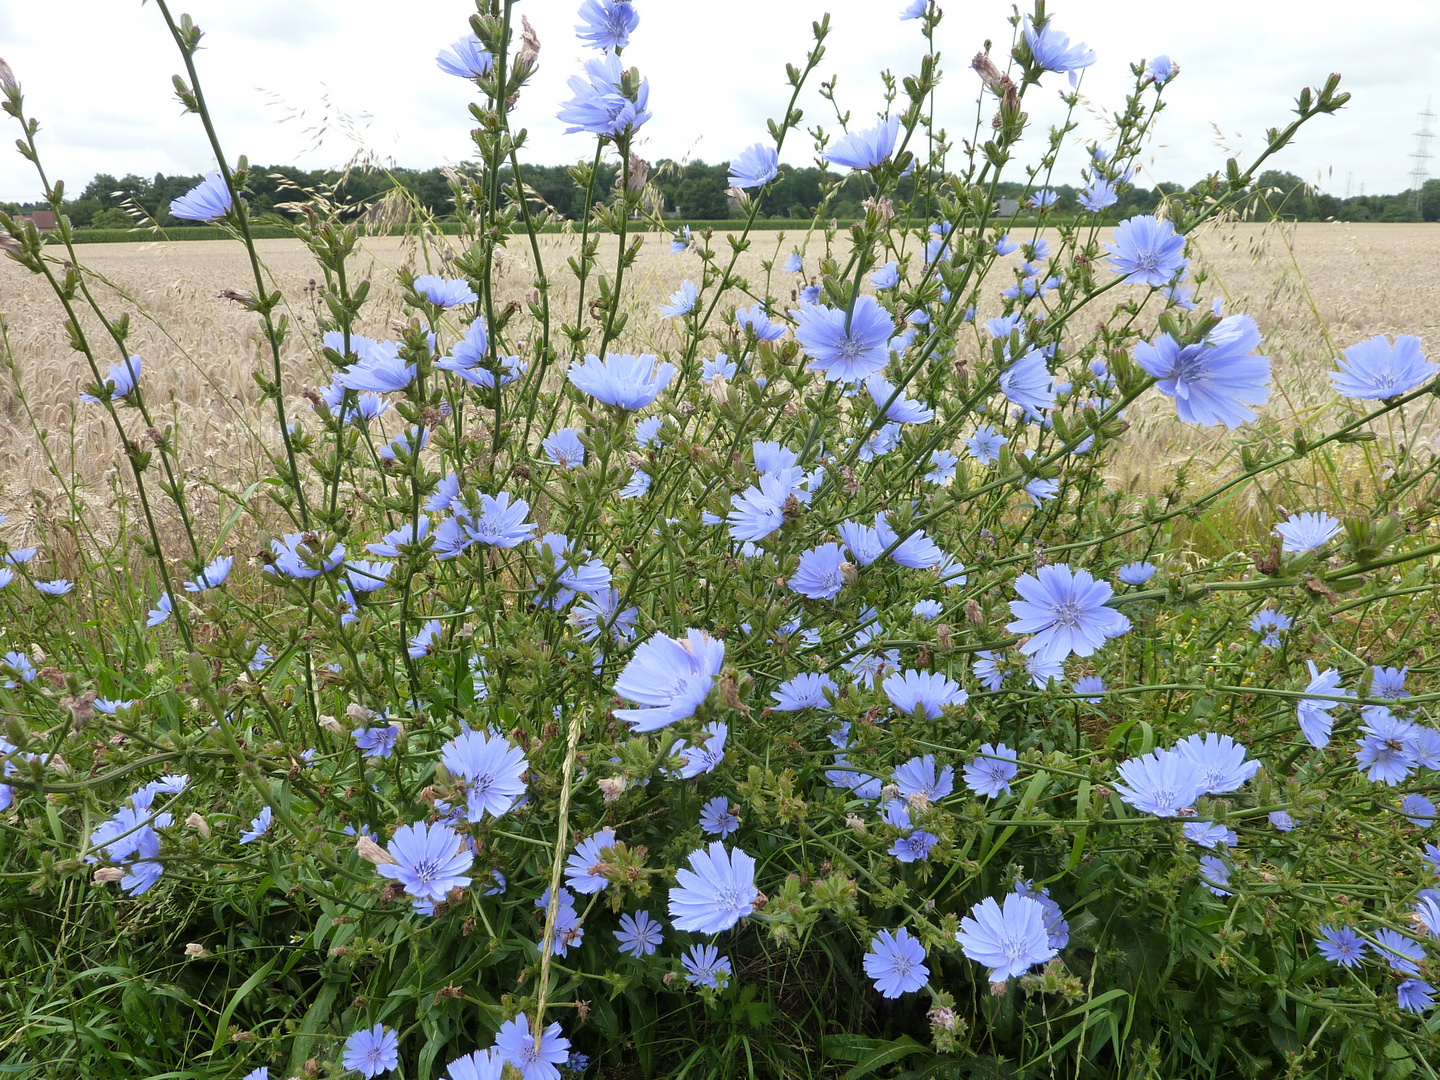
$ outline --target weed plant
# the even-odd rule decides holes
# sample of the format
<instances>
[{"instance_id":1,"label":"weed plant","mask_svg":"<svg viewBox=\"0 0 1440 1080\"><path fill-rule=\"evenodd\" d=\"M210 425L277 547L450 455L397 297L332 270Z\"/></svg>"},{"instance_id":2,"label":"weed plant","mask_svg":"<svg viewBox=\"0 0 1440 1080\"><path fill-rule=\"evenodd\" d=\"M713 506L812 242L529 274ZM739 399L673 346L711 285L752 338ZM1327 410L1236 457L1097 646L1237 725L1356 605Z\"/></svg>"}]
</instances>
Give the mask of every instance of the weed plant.
<instances>
[{"instance_id":1,"label":"weed plant","mask_svg":"<svg viewBox=\"0 0 1440 1080\"><path fill-rule=\"evenodd\" d=\"M659 102L622 56L642 12L622 0L585 0L582 44L594 47L560 119L595 145L573 176L588 192L574 257L548 263L537 237L552 221L524 180L525 141L509 114L539 64L539 45L514 0L485 0L440 64L473 84L474 164L451 175L463 244L426 272L400 271L409 316L388 342L359 335L372 283L354 272L359 229L316 192L291 230L315 258L320 324L312 383L296 387L280 365L292 324L256 250L245 160L226 157L200 82L200 28L155 2L182 62L175 93L215 152L216 170L171 212L221 229L247 252L252 281L230 297L253 313L263 349L254 376L273 412L273 451L250 487L185 474L175 451L186 416L146 397L154 357L131 355L129 317L107 314L65 221L53 237L3 216L10 257L48 282L88 386L76 409L102 411L121 439L118 522L102 529L54 456L70 506L36 550L1 543L3 777L0 793L0 1073L36 1077L580 1076L1433 1077L1440 1052L1433 999L1440 917L1435 832L1436 452L1421 439L1439 383L1417 340L1346 342L1333 394L1290 431L1256 412L1275 389L1256 323L1205 296L1186 236L1244 205L1258 170L1312 120L1344 106L1338 75L1300 93L1293 122L1158 216L1107 221L1179 70L1163 56L1139 63L1112 140L1067 163L1063 124L1024 178L1040 222L1057 169L1084 179L1086 211L1047 240L996 216L996 190L1028 128L1025 97L1057 83L1072 112L1093 52L1067 39L1041 3L949 81L980 87L971 131L937 131L942 11L920 0L902 14L926 39L918 72L886 83L885 115L827 119L807 127L796 102L824 59L828 17L788 78L790 102L731 167L739 231L669 229L631 142ZM865 219L841 230L820 203L810 227L753 278L737 273L763 190L796 137L870 186ZM1146 401L1222 436L1148 499L1130 498L1106 477ZM668 243L688 279L656 316L632 322L636 252ZM18 81L1 67L7 111L57 210L64 184L49 179ZM497 291L498 260L525 254L534 274L524 302ZM196 514L197 483L221 493L224 514ZM1005 300L987 309L980 285L1000 279ZM623 165L613 188L594 181L610 158Z\"/></svg>"}]
</instances>

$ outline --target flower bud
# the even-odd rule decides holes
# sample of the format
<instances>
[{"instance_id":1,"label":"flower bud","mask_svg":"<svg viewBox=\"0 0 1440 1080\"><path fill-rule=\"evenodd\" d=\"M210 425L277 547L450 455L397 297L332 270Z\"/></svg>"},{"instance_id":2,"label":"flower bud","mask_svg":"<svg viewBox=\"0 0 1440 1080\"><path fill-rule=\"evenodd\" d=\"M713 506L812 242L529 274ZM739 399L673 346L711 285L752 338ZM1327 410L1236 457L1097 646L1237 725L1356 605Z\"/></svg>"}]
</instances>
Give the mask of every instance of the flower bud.
<instances>
[{"instance_id":1,"label":"flower bud","mask_svg":"<svg viewBox=\"0 0 1440 1080\"><path fill-rule=\"evenodd\" d=\"M597 783L602 793L604 803L609 804L617 801L628 785L627 779L623 776L601 778Z\"/></svg>"},{"instance_id":2,"label":"flower bud","mask_svg":"<svg viewBox=\"0 0 1440 1080\"><path fill-rule=\"evenodd\" d=\"M630 194L637 195L642 194L645 188L648 176L648 164L644 159L632 153L630 158L625 180L627 190Z\"/></svg>"},{"instance_id":3,"label":"flower bud","mask_svg":"<svg viewBox=\"0 0 1440 1080\"><path fill-rule=\"evenodd\" d=\"M863 201L862 206L867 212L867 217L873 215L878 225L884 225L894 217L893 202L887 198L876 199L872 197Z\"/></svg>"},{"instance_id":4,"label":"flower bud","mask_svg":"<svg viewBox=\"0 0 1440 1080\"><path fill-rule=\"evenodd\" d=\"M986 87L998 95L1004 94L1004 84L1008 81L991 60L988 55L979 51L971 61L971 66L981 78Z\"/></svg>"},{"instance_id":5,"label":"flower bud","mask_svg":"<svg viewBox=\"0 0 1440 1080\"><path fill-rule=\"evenodd\" d=\"M397 864L397 860L370 838L362 835L357 839L356 850L360 857L376 866Z\"/></svg>"},{"instance_id":6,"label":"flower bud","mask_svg":"<svg viewBox=\"0 0 1440 1080\"><path fill-rule=\"evenodd\" d=\"M8 64L0 57L0 88L7 92L14 92L19 90L19 84Z\"/></svg>"},{"instance_id":7,"label":"flower bud","mask_svg":"<svg viewBox=\"0 0 1440 1080\"><path fill-rule=\"evenodd\" d=\"M940 624L936 629L937 644L941 651L945 653L949 653L953 651L953 641L951 628L946 624Z\"/></svg>"},{"instance_id":8,"label":"flower bud","mask_svg":"<svg viewBox=\"0 0 1440 1080\"><path fill-rule=\"evenodd\" d=\"M930 1010L927 1017L932 1027L952 1032L956 1030L957 1024L957 1019L952 1009L944 1007L937 1007Z\"/></svg>"},{"instance_id":9,"label":"flower bud","mask_svg":"<svg viewBox=\"0 0 1440 1080\"><path fill-rule=\"evenodd\" d=\"M66 698L65 703L72 713L75 729L78 730L86 724L93 718L94 712L93 704L97 695L93 689L80 696Z\"/></svg>"},{"instance_id":10,"label":"flower bud","mask_svg":"<svg viewBox=\"0 0 1440 1080\"><path fill-rule=\"evenodd\" d=\"M749 709L741 700L738 681L734 673L727 670L723 675L721 681L721 698L728 707L737 711L747 717L751 714Z\"/></svg>"},{"instance_id":11,"label":"flower bud","mask_svg":"<svg viewBox=\"0 0 1440 1080\"><path fill-rule=\"evenodd\" d=\"M522 25L521 46L516 58L516 66L531 66L536 63L541 46L538 36L526 17L522 15Z\"/></svg>"}]
</instances>

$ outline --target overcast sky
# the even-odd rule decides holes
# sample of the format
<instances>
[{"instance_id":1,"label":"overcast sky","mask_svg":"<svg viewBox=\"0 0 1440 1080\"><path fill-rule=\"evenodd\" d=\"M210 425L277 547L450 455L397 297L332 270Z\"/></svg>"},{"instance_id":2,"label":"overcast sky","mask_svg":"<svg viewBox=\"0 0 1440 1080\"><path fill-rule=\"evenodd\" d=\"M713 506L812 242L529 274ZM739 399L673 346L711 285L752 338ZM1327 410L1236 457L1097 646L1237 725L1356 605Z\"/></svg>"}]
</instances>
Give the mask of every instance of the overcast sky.
<instances>
[{"instance_id":1,"label":"overcast sky","mask_svg":"<svg viewBox=\"0 0 1440 1080\"><path fill-rule=\"evenodd\" d=\"M1337 195L1396 192L1409 186L1420 113L1431 98L1440 106L1440 1L1380 0L1364 5L1325 0L1296 4L1211 0L1204 5L1106 0L1051 0L1055 26L1095 49L1099 57L1081 84L1088 108L1073 143L1105 136L1104 118L1122 105L1131 62L1165 53L1182 66L1144 168L1149 180L1194 181L1224 163L1222 144L1245 162L1263 146L1265 128L1284 125L1297 89L1340 71L1353 102L1336 117L1317 119L1277 164ZM342 119L350 116L368 148L399 165L426 168L467 158L473 86L437 70L436 51L468 32L466 0L171 0L206 31L198 66L228 156L246 153L254 163L322 168L341 165L357 151ZM640 0L640 26L624 56L649 78L652 119L641 131L644 156L723 160L766 135L765 120L780 115L788 95L783 65L803 62L813 19L830 10L833 29L817 76L839 78L838 95L857 123L869 122L883 104L879 71L912 72L925 49L918 22L899 22L903 0ZM213 166L199 120L181 113L169 81L182 66L155 4L129 0L5 0L0 3L0 50L26 91L27 109L41 121L40 143L47 170L78 192L96 173L199 173ZM565 164L594 153L589 136L565 136L554 116L585 56L573 34L579 0L520 0L541 40L540 70L518 105L517 123L530 128L529 161ZM940 95L940 118L954 136L969 132L977 80L965 64L989 36L1003 68L1009 6L993 0L951 0L936 38L947 72ZM40 194L31 165L9 150L15 122L0 115L0 199L27 201ZM1027 97L1029 113L1044 124L1059 118L1057 75ZM834 122L815 80L801 101L806 124ZM804 135L788 142L783 157L797 165L813 157ZM1081 158L1076 149L1056 180L1074 180ZM1440 176L1440 142L1432 139L1431 176ZM1028 142L1037 154L1043 127Z\"/></svg>"}]
</instances>

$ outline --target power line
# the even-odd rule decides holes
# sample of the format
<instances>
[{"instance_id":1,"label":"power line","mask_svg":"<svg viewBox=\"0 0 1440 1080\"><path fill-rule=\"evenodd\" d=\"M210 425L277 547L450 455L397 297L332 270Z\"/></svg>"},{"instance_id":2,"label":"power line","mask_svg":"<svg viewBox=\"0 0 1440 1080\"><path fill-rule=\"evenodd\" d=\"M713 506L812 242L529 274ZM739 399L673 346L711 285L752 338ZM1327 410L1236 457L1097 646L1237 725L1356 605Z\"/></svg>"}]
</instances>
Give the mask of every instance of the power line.
<instances>
[{"instance_id":1,"label":"power line","mask_svg":"<svg viewBox=\"0 0 1440 1080\"><path fill-rule=\"evenodd\" d=\"M1435 136L1430 127L1437 116L1431 109L1431 102L1427 99L1427 108L1419 115L1420 129L1414 133L1417 141L1415 152L1410 155L1414 163L1410 178L1412 206L1418 211L1421 207L1421 192L1424 185L1429 178L1429 162L1431 155L1429 143Z\"/></svg>"}]
</instances>

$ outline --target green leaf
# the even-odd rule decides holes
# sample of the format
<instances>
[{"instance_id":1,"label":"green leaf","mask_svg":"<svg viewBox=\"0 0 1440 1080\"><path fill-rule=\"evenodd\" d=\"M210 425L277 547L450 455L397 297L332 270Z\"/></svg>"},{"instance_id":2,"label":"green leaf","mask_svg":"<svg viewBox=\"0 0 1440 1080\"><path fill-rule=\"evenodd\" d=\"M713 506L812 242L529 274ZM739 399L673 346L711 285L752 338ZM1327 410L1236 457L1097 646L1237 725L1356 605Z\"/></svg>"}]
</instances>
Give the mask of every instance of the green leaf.
<instances>
[{"instance_id":1,"label":"green leaf","mask_svg":"<svg viewBox=\"0 0 1440 1080\"><path fill-rule=\"evenodd\" d=\"M927 1048L907 1035L893 1041L865 1039L848 1036L828 1036L822 1040L822 1050L826 1055L840 1060L855 1061L855 1065L843 1074L845 1080L858 1080L873 1073L884 1066L898 1062L914 1054L927 1052Z\"/></svg>"},{"instance_id":2,"label":"green leaf","mask_svg":"<svg viewBox=\"0 0 1440 1080\"><path fill-rule=\"evenodd\" d=\"M331 1015L334 1003L343 984L337 980L323 985L304 1017L293 1043L287 1071L287 1075L301 1075L305 1061L308 1057L317 1033L322 1025Z\"/></svg>"},{"instance_id":3,"label":"green leaf","mask_svg":"<svg viewBox=\"0 0 1440 1080\"><path fill-rule=\"evenodd\" d=\"M229 1023L238 1005L257 987L267 978L279 958L275 957L268 961L248 978L232 997L220 1015L215 1026L215 1036L210 1055L218 1054L222 1046L227 1045L229 1041L227 1033Z\"/></svg>"}]
</instances>

